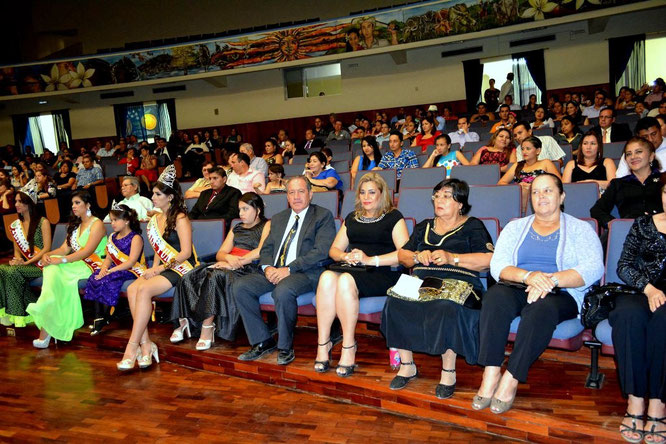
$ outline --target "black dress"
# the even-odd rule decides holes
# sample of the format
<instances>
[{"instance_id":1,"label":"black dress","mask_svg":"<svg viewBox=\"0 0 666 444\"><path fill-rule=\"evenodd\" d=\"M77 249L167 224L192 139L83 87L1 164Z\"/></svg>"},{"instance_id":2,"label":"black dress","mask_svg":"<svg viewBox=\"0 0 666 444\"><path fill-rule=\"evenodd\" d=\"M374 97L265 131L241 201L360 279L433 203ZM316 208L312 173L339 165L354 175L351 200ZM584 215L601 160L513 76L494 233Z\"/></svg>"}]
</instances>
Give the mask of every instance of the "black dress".
<instances>
[{"instance_id":1,"label":"black dress","mask_svg":"<svg viewBox=\"0 0 666 444\"><path fill-rule=\"evenodd\" d=\"M404 218L400 211L394 209L375 222L363 222L355 218L354 211L345 218L345 224L349 241L349 250L358 249L362 251L369 257L378 256L397 251L392 236L393 229L398 222ZM393 271L390 266L375 267L371 266L364 271L352 270L348 272L353 277L359 292L359 297L384 296L389 288L395 284L401 275L400 271Z\"/></svg>"},{"instance_id":2,"label":"black dress","mask_svg":"<svg viewBox=\"0 0 666 444\"><path fill-rule=\"evenodd\" d=\"M575 166L572 171L571 182L578 182L586 180L594 180L603 181L607 180L606 174L606 170L604 166L604 162L605 158L601 158L590 172L587 172L580 168L576 160L573 161Z\"/></svg>"},{"instance_id":3,"label":"black dress","mask_svg":"<svg viewBox=\"0 0 666 444\"><path fill-rule=\"evenodd\" d=\"M217 336L226 340L234 341L239 320L239 313L234 298L231 293L231 284L239 277L250 273L261 272L257 262L245 266L236 270L214 269L207 268L210 264L202 264L184 276L180 281L175 291L171 317L173 321L178 322L179 318L188 318L191 324L194 335L200 334L200 328L202 321L211 316L215 316ZM234 248L246 250L252 250L258 247L265 222L261 222L253 227L245 229L240 223L233 228L234 238Z\"/></svg>"},{"instance_id":4,"label":"black dress","mask_svg":"<svg viewBox=\"0 0 666 444\"><path fill-rule=\"evenodd\" d=\"M440 355L451 349L457 354L463 355L469 364L476 364L478 355L479 345L478 323L480 314L479 305L471 294L465 306L448 300L438 300L423 302L405 300L389 296L383 311L381 329L389 347L426 353L433 355ZM439 250L460 254L473 253L492 253L494 249L491 238L482 222L478 218L469 217L462 225L440 236L433 231L434 219L427 219L417 225L409 241L403 248L410 251ZM481 297L484 290L477 272L450 265L440 267L416 265L413 269L413 274L419 278L432 277L463 280L472 284L474 293Z\"/></svg>"},{"instance_id":5,"label":"black dress","mask_svg":"<svg viewBox=\"0 0 666 444\"><path fill-rule=\"evenodd\" d=\"M176 271L168 269L159 274L160 276L165 277L170 283L172 287L176 287L182 278ZM181 250L180 240L177 232L174 228L166 238L163 237L167 243L171 245L176 251L180 252ZM192 249L192 253L190 257L186 259L193 267L196 266L198 260L197 260L193 245ZM193 270L186 274L186 275L192 272Z\"/></svg>"}]
</instances>

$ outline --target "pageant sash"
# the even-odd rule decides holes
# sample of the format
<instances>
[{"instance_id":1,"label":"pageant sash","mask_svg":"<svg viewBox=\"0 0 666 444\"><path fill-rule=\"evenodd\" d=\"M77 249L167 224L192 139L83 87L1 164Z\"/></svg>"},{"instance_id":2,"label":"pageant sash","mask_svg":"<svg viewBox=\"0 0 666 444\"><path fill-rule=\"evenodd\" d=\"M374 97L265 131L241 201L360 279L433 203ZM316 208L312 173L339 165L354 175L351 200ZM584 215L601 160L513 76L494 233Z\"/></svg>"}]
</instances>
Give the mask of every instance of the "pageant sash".
<instances>
[{"instance_id":1,"label":"pageant sash","mask_svg":"<svg viewBox=\"0 0 666 444\"><path fill-rule=\"evenodd\" d=\"M113 242L113 234L109 235L106 247L107 254L111 259L115 266L125 263L129 260L129 256L117 247ZM145 258L142 252L139 260L128 270L138 278L146 271Z\"/></svg>"},{"instance_id":2,"label":"pageant sash","mask_svg":"<svg viewBox=\"0 0 666 444\"><path fill-rule=\"evenodd\" d=\"M93 273L101 268L102 260L97 254L94 252L82 261L90 268ZM80 224L73 232L70 238L70 243L73 251L75 252L81 249L81 246L78 242L78 238L79 236ZM87 230L91 229L92 223L88 226Z\"/></svg>"},{"instance_id":3,"label":"pageant sash","mask_svg":"<svg viewBox=\"0 0 666 444\"><path fill-rule=\"evenodd\" d=\"M35 256L40 250L37 246L33 246L33 254L30 253L29 241L28 241L23 228L21 221L17 218L10 226L10 230L13 237L19 250L26 260L29 260ZM32 264L37 266L41 269L43 269L43 265L39 262L40 263Z\"/></svg>"},{"instance_id":4,"label":"pageant sash","mask_svg":"<svg viewBox=\"0 0 666 444\"><path fill-rule=\"evenodd\" d=\"M175 259L179 252L166 241L159 232L155 215L150 220L147 227L147 236L152 247L156 254L164 264L168 265L174 263ZM182 276L192 270L193 268L189 261L185 261L173 267L169 268L174 271L179 275Z\"/></svg>"}]
</instances>

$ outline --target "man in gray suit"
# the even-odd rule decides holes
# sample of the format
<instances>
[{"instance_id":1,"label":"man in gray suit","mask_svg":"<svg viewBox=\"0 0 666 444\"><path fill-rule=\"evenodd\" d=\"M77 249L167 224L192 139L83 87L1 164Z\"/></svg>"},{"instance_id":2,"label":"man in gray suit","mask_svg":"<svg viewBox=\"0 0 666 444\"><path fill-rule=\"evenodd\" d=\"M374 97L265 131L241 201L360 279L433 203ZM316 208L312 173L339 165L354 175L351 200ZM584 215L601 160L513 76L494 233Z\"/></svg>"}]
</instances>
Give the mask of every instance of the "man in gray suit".
<instances>
[{"instance_id":1,"label":"man in gray suit","mask_svg":"<svg viewBox=\"0 0 666 444\"><path fill-rule=\"evenodd\" d=\"M336 234L333 216L329 210L310 203L313 195L310 183L304 175L290 178L287 184L287 199L291 208L273 216L269 234L263 245L260 255L260 262L264 275L256 273L243 276L234 282L232 289L252 348L238 357L239 360L248 361L254 360L279 348L277 363L285 366L294 360L293 341L293 332L297 318L297 297L304 293L315 291L319 278L329 257L328 252ZM262 317L260 307L259 296L272 291L278 323L278 342L276 343Z\"/></svg>"}]
</instances>

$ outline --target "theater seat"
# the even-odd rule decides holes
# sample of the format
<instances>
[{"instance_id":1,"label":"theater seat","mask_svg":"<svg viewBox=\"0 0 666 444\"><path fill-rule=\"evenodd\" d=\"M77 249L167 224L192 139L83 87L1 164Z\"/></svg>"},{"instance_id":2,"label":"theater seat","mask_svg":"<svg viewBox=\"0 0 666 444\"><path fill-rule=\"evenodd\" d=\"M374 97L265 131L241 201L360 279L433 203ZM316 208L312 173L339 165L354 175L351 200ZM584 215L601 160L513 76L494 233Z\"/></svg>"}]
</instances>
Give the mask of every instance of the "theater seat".
<instances>
[{"instance_id":1,"label":"theater seat","mask_svg":"<svg viewBox=\"0 0 666 444\"><path fill-rule=\"evenodd\" d=\"M382 296L364 297L359 299L359 309L358 320L375 324L380 324L382 315L383 308L385 304L387 296ZM312 304L316 309L316 297L312 296Z\"/></svg>"},{"instance_id":2,"label":"theater seat","mask_svg":"<svg viewBox=\"0 0 666 444\"><path fill-rule=\"evenodd\" d=\"M583 344L583 332L584 328L579 319L576 318L560 322L553 333L552 338L549 344L549 347L572 351L579 350ZM512 342L515 341L516 334L521 317L519 316L514 319L511 324L508 340Z\"/></svg>"},{"instance_id":3,"label":"theater seat","mask_svg":"<svg viewBox=\"0 0 666 444\"><path fill-rule=\"evenodd\" d=\"M614 348L612 340L612 328L609 323L608 319L605 319L596 326L594 333L595 336L602 344L601 352L605 354L614 355Z\"/></svg>"},{"instance_id":4,"label":"theater seat","mask_svg":"<svg viewBox=\"0 0 666 444\"><path fill-rule=\"evenodd\" d=\"M315 296L315 292L308 292L297 296L298 313L299 315L312 316L316 315L316 311L314 306L312 303ZM275 303L271 292L267 292L259 297L259 302L261 306L261 310L273 312L275 311Z\"/></svg>"}]
</instances>

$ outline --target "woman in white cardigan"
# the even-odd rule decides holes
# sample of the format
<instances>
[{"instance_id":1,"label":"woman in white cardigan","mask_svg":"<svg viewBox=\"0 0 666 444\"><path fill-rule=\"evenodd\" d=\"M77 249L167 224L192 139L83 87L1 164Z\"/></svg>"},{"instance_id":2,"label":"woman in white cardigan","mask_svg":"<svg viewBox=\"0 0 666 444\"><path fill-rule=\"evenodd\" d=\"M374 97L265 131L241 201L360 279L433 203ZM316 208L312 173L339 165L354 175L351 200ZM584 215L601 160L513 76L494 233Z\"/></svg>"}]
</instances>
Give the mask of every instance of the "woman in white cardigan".
<instances>
[{"instance_id":1,"label":"woman in white cardigan","mask_svg":"<svg viewBox=\"0 0 666 444\"><path fill-rule=\"evenodd\" d=\"M546 348L558 323L578 316L586 289L601 278L604 270L601 245L598 237L589 224L562 212L565 195L561 180L554 175L547 173L539 176L532 182L531 195L534 215L510 222L502 232L497 242L491 264L491 274L499 283L490 288L484 297L480 320L480 346L478 362L486 366L481 386L473 400L472 407L479 410L490 406L492 413L503 413L510 409L515 399L518 383L526 381L529 368ZM522 316L506 372L501 376L501 367L511 322L518 316Z\"/></svg>"}]
</instances>

